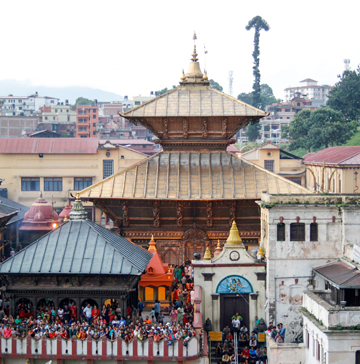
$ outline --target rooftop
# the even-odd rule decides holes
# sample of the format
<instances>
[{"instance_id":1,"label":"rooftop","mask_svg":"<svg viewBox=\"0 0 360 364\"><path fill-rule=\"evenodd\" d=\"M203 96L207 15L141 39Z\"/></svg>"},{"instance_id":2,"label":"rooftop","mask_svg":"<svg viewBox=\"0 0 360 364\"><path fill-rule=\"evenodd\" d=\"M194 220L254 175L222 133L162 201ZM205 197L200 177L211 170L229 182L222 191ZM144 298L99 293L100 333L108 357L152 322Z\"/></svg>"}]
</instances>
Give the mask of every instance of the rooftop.
<instances>
[{"instance_id":1,"label":"rooftop","mask_svg":"<svg viewBox=\"0 0 360 364\"><path fill-rule=\"evenodd\" d=\"M321 163L330 164L353 165L360 165L360 146L342 146L340 147L331 147L327 148L315 153L308 153L303 157L304 163Z\"/></svg>"},{"instance_id":2,"label":"rooftop","mask_svg":"<svg viewBox=\"0 0 360 364\"><path fill-rule=\"evenodd\" d=\"M0 197L0 206L3 205L10 207L18 211L18 213L9 220L7 224L8 225L13 223L24 218L24 215L29 209L30 208L11 200L4 197Z\"/></svg>"}]
</instances>

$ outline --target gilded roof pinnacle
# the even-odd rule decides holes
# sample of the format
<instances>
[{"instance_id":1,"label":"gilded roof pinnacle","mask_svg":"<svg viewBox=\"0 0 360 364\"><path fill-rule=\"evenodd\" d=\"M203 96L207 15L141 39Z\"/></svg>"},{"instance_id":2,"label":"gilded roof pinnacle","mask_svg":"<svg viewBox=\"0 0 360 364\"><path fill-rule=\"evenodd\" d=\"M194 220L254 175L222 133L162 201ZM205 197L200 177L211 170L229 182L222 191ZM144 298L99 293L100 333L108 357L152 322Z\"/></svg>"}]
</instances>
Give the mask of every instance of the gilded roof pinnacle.
<instances>
[{"instance_id":1,"label":"gilded roof pinnacle","mask_svg":"<svg viewBox=\"0 0 360 364\"><path fill-rule=\"evenodd\" d=\"M197 62L198 60L197 56L198 56L196 49L196 45L194 45L194 49L192 55L191 61L193 62Z\"/></svg>"},{"instance_id":2,"label":"gilded roof pinnacle","mask_svg":"<svg viewBox=\"0 0 360 364\"><path fill-rule=\"evenodd\" d=\"M204 256L204 260L211 260L211 253L209 247L209 245L206 249Z\"/></svg>"},{"instance_id":3,"label":"gilded roof pinnacle","mask_svg":"<svg viewBox=\"0 0 360 364\"><path fill-rule=\"evenodd\" d=\"M228 245L242 245L242 240L239 234L239 232L236 224L234 219L226 243Z\"/></svg>"},{"instance_id":4,"label":"gilded roof pinnacle","mask_svg":"<svg viewBox=\"0 0 360 364\"><path fill-rule=\"evenodd\" d=\"M153 234L149 243L149 249L148 247L149 252L151 250L157 251L156 244L155 239L154 241L154 237Z\"/></svg>"}]
</instances>

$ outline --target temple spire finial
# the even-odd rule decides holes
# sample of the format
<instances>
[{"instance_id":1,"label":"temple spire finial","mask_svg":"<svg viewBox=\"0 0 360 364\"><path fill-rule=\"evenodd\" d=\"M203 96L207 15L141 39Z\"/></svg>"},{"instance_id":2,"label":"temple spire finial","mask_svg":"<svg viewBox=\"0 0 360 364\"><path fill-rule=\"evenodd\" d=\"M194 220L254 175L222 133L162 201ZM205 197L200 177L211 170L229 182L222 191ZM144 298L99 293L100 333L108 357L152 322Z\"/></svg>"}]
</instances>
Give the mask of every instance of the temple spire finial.
<instances>
[{"instance_id":1,"label":"temple spire finial","mask_svg":"<svg viewBox=\"0 0 360 364\"><path fill-rule=\"evenodd\" d=\"M154 241L154 237L153 234L149 243L149 246L148 251L154 250L152 251L157 251L156 244L155 239Z\"/></svg>"}]
</instances>

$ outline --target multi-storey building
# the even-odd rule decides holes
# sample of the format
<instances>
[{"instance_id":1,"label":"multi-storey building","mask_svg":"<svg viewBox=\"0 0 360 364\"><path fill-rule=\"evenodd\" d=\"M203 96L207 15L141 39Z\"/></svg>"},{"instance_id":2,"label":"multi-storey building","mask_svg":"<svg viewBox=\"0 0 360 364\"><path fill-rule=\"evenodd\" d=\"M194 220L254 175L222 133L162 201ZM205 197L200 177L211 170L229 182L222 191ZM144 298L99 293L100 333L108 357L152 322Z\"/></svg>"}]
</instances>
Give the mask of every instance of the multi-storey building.
<instances>
[{"instance_id":1,"label":"multi-storey building","mask_svg":"<svg viewBox=\"0 0 360 364\"><path fill-rule=\"evenodd\" d=\"M112 175L127 168L133 164L147 158L145 154L130 149L124 146L115 145L108 142L100 145L97 138L0 138L0 176L4 180L1 187L7 188L8 198L29 207L38 197L41 190L45 199L54 204L55 210L59 213L73 196L77 192ZM100 211L94 208L92 204L86 203L85 207L91 219L100 222L101 216Z\"/></svg>"},{"instance_id":2,"label":"multi-storey building","mask_svg":"<svg viewBox=\"0 0 360 364\"><path fill-rule=\"evenodd\" d=\"M41 107L55 105L60 99L46 96L39 96L37 92L35 94L28 96L15 96L11 95L5 96L0 96L0 100L4 100L3 105L1 110L1 114L7 116L15 116L32 115L35 113L39 112Z\"/></svg>"},{"instance_id":3,"label":"multi-storey building","mask_svg":"<svg viewBox=\"0 0 360 364\"><path fill-rule=\"evenodd\" d=\"M321 85L323 86L317 85L318 81L308 78L300 81L300 86L291 87L285 88L285 100L288 101L294 98L295 92L299 92L308 99L318 99L323 101L323 104L325 104L328 98L328 95L332 87L328 85Z\"/></svg>"},{"instance_id":4,"label":"multi-storey building","mask_svg":"<svg viewBox=\"0 0 360 364\"><path fill-rule=\"evenodd\" d=\"M99 119L99 106L81 105L76 105L76 137L84 138L91 137L96 137L96 125Z\"/></svg>"},{"instance_id":5,"label":"multi-storey building","mask_svg":"<svg viewBox=\"0 0 360 364\"><path fill-rule=\"evenodd\" d=\"M41 107L42 114L40 118L41 122L38 128L42 130L47 130L56 132L60 134L64 134L70 136L74 136L75 132L77 115L76 111L72 110L70 105L66 103L59 103L59 102L55 105Z\"/></svg>"}]
</instances>

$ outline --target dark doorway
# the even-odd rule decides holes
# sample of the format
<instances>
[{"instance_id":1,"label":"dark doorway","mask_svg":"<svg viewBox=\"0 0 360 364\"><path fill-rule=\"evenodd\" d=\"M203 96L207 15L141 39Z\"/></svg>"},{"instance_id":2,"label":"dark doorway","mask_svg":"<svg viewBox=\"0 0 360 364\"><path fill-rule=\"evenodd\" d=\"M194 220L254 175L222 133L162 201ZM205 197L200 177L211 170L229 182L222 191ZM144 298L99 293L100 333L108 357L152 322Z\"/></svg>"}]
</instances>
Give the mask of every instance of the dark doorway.
<instances>
[{"instance_id":1,"label":"dark doorway","mask_svg":"<svg viewBox=\"0 0 360 364\"><path fill-rule=\"evenodd\" d=\"M220 330L222 331L227 324L231 328L231 318L237 311L243 319L242 324L245 324L248 329L249 327L249 294L220 294Z\"/></svg>"}]
</instances>

